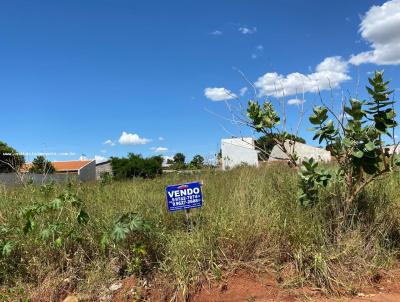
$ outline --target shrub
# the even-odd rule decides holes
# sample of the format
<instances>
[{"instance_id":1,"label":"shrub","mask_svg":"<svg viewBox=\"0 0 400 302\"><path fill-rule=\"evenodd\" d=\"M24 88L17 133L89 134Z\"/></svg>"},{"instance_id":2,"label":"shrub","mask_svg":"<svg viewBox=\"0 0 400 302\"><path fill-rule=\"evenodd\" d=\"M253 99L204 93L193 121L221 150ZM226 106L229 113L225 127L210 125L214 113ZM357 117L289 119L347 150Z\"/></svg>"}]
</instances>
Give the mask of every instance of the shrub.
<instances>
[{"instance_id":1,"label":"shrub","mask_svg":"<svg viewBox=\"0 0 400 302\"><path fill-rule=\"evenodd\" d=\"M115 157L111 158L111 163L113 174L116 179L120 179L137 177L148 178L153 178L157 176L162 174L162 166L163 158L160 156L156 156L148 158L144 158L140 155L129 153L127 158L117 158Z\"/></svg>"}]
</instances>

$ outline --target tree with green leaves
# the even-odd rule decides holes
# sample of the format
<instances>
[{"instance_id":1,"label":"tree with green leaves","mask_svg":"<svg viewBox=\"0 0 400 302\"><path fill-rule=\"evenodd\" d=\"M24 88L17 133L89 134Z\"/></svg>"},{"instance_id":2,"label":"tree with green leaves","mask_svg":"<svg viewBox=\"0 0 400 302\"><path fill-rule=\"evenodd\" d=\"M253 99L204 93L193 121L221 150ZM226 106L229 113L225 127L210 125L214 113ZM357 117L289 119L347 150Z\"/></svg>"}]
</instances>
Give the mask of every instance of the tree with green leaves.
<instances>
[{"instance_id":1,"label":"tree with green leaves","mask_svg":"<svg viewBox=\"0 0 400 302\"><path fill-rule=\"evenodd\" d=\"M5 143L0 141L0 173L3 173L18 172L20 167L24 164L25 160L24 156L19 154L18 153L15 149L9 146Z\"/></svg>"},{"instance_id":2,"label":"tree with green leaves","mask_svg":"<svg viewBox=\"0 0 400 302\"><path fill-rule=\"evenodd\" d=\"M372 99L368 101L350 98L344 109L348 117L344 119L345 114L337 115L321 101L323 106L315 106L309 120L315 127L309 130L315 131L313 139L326 144L339 165L339 170L336 176L345 186L343 199L347 209L368 184L396 168L400 163L397 159L394 151L391 155L385 144L385 138L394 139L394 128L398 125L395 120L396 114L394 108L395 101L389 98L393 92L388 87L389 81L383 81L383 72L375 72L374 78L369 78L370 86L365 88ZM288 156L292 165L297 165L297 156L285 148L284 141L289 134L276 132L280 119L270 102L266 101L261 107L258 102L249 101L247 111L251 127L260 132L271 135L279 134L273 137L280 149ZM300 171L300 202L304 205L313 205L318 201L316 191L318 187L326 187L333 177L329 171L320 167L313 159L303 161Z\"/></svg>"},{"instance_id":3,"label":"tree with green leaves","mask_svg":"<svg viewBox=\"0 0 400 302\"><path fill-rule=\"evenodd\" d=\"M177 170L185 169L186 167L185 160L186 158L184 154L179 152L180 153L176 153L173 158L173 163L172 167Z\"/></svg>"},{"instance_id":4,"label":"tree with green leaves","mask_svg":"<svg viewBox=\"0 0 400 302\"><path fill-rule=\"evenodd\" d=\"M55 172L55 169L52 163L45 158L46 157L39 155L41 156L37 156L32 162L32 165L30 166L29 171L30 173L43 174L51 174Z\"/></svg>"},{"instance_id":5,"label":"tree with green leaves","mask_svg":"<svg viewBox=\"0 0 400 302\"><path fill-rule=\"evenodd\" d=\"M275 142L278 140L282 140L282 138L279 138L279 134L277 133L269 133L271 134L260 136L255 142L256 149L260 151L259 154L259 160L263 160L264 161L268 160L270 154L273 148L277 143ZM306 143L305 139L301 137L292 134L288 134L286 138L284 138L293 141L302 143Z\"/></svg>"},{"instance_id":6,"label":"tree with green leaves","mask_svg":"<svg viewBox=\"0 0 400 302\"><path fill-rule=\"evenodd\" d=\"M298 166L297 157L295 153L291 152L285 143L289 141L292 147L295 143L297 141L292 138L297 137L285 131L285 127L279 128L281 119L270 101L266 101L260 106L259 102L251 100L248 103L247 113L248 121L246 121L246 124L258 132L271 139L273 144L278 146L288 157L288 161L290 166ZM262 148L258 148L265 156L269 156L268 150L263 150Z\"/></svg>"},{"instance_id":7,"label":"tree with green leaves","mask_svg":"<svg viewBox=\"0 0 400 302\"><path fill-rule=\"evenodd\" d=\"M195 155L191 161L189 165L191 166L189 167L192 167L196 169L200 169L204 167L204 158L200 155Z\"/></svg>"},{"instance_id":8,"label":"tree with green leaves","mask_svg":"<svg viewBox=\"0 0 400 302\"><path fill-rule=\"evenodd\" d=\"M162 174L162 168L163 158L160 156L155 156L148 158L144 158L140 155L129 153L127 158L123 158L111 157L111 163L113 174L116 179L123 179L136 177L147 178L153 178L157 176Z\"/></svg>"},{"instance_id":9,"label":"tree with green leaves","mask_svg":"<svg viewBox=\"0 0 400 302\"><path fill-rule=\"evenodd\" d=\"M346 188L345 202L349 205L368 184L381 176L393 170L399 164L394 153L390 154L389 149L385 147L385 137L394 140L394 129L397 125L394 107L395 101L389 99L392 92L388 88L389 81L383 81L383 72L375 72L374 78L369 78L370 86L366 88L371 98L369 101L350 98L344 110L347 115L347 123L326 106L315 106L309 121L316 127L312 129L315 133L314 138L331 146L332 154L339 164Z\"/></svg>"}]
</instances>

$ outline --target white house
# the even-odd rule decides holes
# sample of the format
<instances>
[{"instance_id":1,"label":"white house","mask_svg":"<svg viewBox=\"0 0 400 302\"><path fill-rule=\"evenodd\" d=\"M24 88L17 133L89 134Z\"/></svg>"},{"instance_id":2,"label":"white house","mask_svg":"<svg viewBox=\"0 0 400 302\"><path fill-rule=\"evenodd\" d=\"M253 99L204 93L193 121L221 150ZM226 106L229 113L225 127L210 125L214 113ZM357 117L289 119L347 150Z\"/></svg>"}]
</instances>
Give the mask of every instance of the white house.
<instances>
[{"instance_id":1,"label":"white house","mask_svg":"<svg viewBox=\"0 0 400 302\"><path fill-rule=\"evenodd\" d=\"M232 168L239 165L244 164L250 165L258 167L258 153L255 148L255 142L253 138L249 137L245 138L239 138L221 139L221 153L222 169L224 170Z\"/></svg>"},{"instance_id":2,"label":"white house","mask_svg":"<svg viewBox=\"0 0 400 302\"><path fill-rule=\"evenodd\" d=\"M297 155L299 163L305 159L313 158L315 160L319 162L329 162L331 159L331 153L324 149L297 142L293 144L294 143L288 140L285 143L285 147L291 154L295 153ZM281 161L288 161L288 156L281 150L279 146L275 145L272 150L269 157L268 162Z\"/></svg>"}]
</instances>

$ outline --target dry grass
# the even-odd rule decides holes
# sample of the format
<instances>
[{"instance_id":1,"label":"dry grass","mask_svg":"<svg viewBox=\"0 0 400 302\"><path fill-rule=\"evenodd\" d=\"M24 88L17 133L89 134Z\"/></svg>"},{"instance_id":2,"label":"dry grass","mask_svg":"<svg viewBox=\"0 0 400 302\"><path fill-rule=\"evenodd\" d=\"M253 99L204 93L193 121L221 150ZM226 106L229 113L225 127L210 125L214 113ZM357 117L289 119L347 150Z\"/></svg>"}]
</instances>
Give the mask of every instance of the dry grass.
<instances>
[{"instance_id":1,"label":"dry grass","mask_svg":"<svg viewBox=\"0 0 400 302\"><path fill-rule=\"evenodd\" d=\"M23 226L20 210L39 200L50 200L66 188L56 187L45 193L37 187L0 190L0 221L12 231L2 232L3 240L13 241L14 249L9 256L0 258L0 282L11 288L17 288L22 284L26 288L25 293L33 301L42 301L38 296L46 297L47 301L56 301L68 292L74 291L96 299L107 292L107 288L116 280L130 274L136 255L133 251L139 242L145 246L147 253L140 258L141 277L150 279L159 276L168 280L172 292L177 288L187 293L200 279L219 279L224 272L240 267L273 271L277 278L282 278L284 286L312 285L327 291L351 291L358 283L368 281L382 270L390 267L395 261L399 250L400 206L398 190L400 179L399 175L392 175L370 186L354 208L352 219L345 219L338 214L335 198L330 197L341 187L330 188L331 193L321 192L322 202L312 209L302 209L297 202L297 173L282 165L272 165L258 169L243 167L225 173L217 171L206 171L196 176L168 175L152 180L136 180L106 184L73 185L71 190L84 200L90 217L89 223L79 229L79 241L64 247L57 247L50 241L45 242L35 233L25 236L21 230ZM204 181L204 207L193 211L194 230L188 233L183 213L168 213L163 189L167 185L200 179ZM112 244L104 251L101 246L101 237L122 213L135 212L150 226L145 234L133 234L124 242ZM66 218L65 224L73 223Z\"/></svg>"}]
</instances>

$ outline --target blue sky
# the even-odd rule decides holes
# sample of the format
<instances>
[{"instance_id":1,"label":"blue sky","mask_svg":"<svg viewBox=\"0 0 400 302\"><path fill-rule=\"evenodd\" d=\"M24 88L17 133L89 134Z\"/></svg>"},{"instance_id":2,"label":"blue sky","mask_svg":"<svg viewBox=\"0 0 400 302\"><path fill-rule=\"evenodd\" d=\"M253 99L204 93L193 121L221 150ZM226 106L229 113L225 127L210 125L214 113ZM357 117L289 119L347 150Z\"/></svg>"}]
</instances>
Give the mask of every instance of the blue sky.
<instances>
[{"instance_id":1,"label":"blue sky","mask_svg":"<svg viewBox=\"0 0 400 302\"><path fill-rule=\"evenodd\" d=\"M252 98L251 89L236 69L241 70L256 87L261 100L268 98L278 106L277 96L283 91L271 90L271 82L284 83L287 107L289 129L297 123L299 105L293 105L303 94L295 95L294 91L305 90L304 104L306 115L319 100L315 90L319 85L328 102L330 93L326 86L327 77L333 84L334 106L338 106L342 92L347 96L355 92L360 77L360 98L365 97L364 88L368 73L376 69L383 69L395 88L400 87L400 33L399 29L400 0L382 1L225 1L1 1L0 6L0 96L1 109L0 140L5 141L19 151L33 154L43 152L56 154L48 157L53 160L77 159L82 153L91 158L97 157L124 156L129 152L140 153L146 156L161 154L169 156L177 152L184 152L189 159L197 153L209 158L218 151L220 139L232 135L253 135L248 129L240 129L217 115L229 116L225 102L220 100L235 95L243 101ZM312 143L306 120L299 134ZM228 104L237 104L238 100L230 99Z\"/></svg>"}]
</instances>

